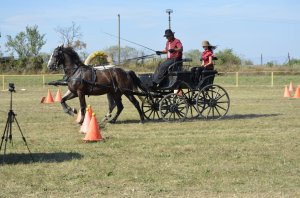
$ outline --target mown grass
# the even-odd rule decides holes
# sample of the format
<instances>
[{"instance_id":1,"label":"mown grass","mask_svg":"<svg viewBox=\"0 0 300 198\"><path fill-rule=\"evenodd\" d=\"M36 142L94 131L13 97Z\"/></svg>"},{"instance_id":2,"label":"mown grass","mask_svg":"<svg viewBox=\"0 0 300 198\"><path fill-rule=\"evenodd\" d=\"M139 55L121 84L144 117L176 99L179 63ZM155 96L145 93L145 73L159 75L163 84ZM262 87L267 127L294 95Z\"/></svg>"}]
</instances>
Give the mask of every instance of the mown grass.
<instances>
[{"instance_id":1,"label":"mown grass","mask_svg":"<svg viewBox=\"0 0 300 198\"><path fill-rule=\"evenodd\" d=\"M75 122L76 117L71 117L63 113L60 105L56 103L47 105L39 103L42 96L46 96L48 87L55 96L56 87L26 86L26 91L20 91L22 84L16 84L17 93L13 93L13 107L35 161L32 162L14 122L13 125L13 145L8 143L5 164L0 165L0 197L300 197L300 138L299 134L300 128L300 100L283 98L283 87L225 87L231 97L231 107L227 117L218 121L209 121L201 119L189 120L181 123L147 122L143 125L139 124L139 116L133 106L124 98L125 109L121 115L117 124L109 125L101 129L101 134L105 137L105 141L91 144L82 142L83 135L79 133L79 127ZM106 96L87 98L99 120L104 116L107 107ZM9 92L0 92L0 129L4 129L9 105ZM75 99L67 103L74 107L78 107L79 101ZM1 161L3 154L3 149L1 153ZM64 93L66 88L61 88Z\"/></svg>"}]
</instances>

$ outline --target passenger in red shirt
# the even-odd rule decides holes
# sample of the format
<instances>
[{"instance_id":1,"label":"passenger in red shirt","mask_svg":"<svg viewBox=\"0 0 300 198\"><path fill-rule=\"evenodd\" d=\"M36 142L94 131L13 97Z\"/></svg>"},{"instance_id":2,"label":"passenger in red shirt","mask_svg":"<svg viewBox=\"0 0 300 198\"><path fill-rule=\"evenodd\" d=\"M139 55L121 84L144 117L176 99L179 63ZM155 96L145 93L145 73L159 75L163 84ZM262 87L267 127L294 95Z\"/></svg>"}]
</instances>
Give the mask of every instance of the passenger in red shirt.
<instances>
[{"instance_id":1,"label":"passenger in red shirt","mask_svg":"<svg viewBox=\"0 0 300 198\"><path fill-rule=\"evenodd\" d=\"M214 69L213 56L214 58L213 50L217 49L216 48L216 46L212 46L209 42L210 41L205 40L202 42L202 46L204 50L201 56L202 62L200 67L194 67L191 69L192 75L193 73L193 78L194 82L198 82L201 74L204 70L212 70Z\"/></svg>"},{"instance_id":2,"label":"passenger in red shirt","mask_svg":"<svg viewBox=\"0 0 300 198\"><path fill-rule=\"evenodd\" d=\"M153 87L157 87L159 84L164 78L168 71L168 68L177 61L181 61L182 59L183 46L180 40L174 37L174 33L171 29L167 29L164 36L167 40L165 49L162 51L156 51L156 54L159 55L163 54L167 54L167 59L159 65L158 66L155 71L153 75ZM181 64L179 63L180 64L175 64L173 70L176 71L181 70Z\"/></svg>"}]
</instances>

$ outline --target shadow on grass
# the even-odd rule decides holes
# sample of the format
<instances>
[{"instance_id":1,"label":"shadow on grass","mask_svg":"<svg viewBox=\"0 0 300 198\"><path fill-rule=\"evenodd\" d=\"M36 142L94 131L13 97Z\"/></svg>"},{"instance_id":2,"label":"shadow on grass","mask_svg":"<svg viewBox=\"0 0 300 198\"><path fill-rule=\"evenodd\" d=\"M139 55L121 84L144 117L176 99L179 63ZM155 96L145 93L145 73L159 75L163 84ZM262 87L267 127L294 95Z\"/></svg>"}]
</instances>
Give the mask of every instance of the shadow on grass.
<instances>
[{"instance_id":1,"label":"shadow on grass","mask_svg":"<svg viewBox=\"0 0 300 198\"><path fill-rule=\"evenodd\" d=\"M187 118L183 121L186 122L193 122L198 120L205 121L211 121L224 120L243 119L251 119L267 117L273 117L283 115L281 114L236 114L232 115L227 115L223 117L220 119L214 120L216 119L206 119L200 116L201 117L193 118ZM140 120L123 120L121 121L117 121L116 123L112 123L117 125L120 124L141 124ZM144 123L157 123L162 122L169 123L162 119L158 119L150 120L145 119ZM107 124L105 125L104 125L101 123L99 124L100 128L105 128ZM173 122L168 122L171 123ZM180 122L179 120L178 122ZM109 124L111 124L110 122Z\"/></svg>"},{"instance_id":2,"label":"shadow on grass","mask_svg":"<svg viewBox=\"0 0 300 198\"><path fill-rule=\"evenodd\" d=\"M235 114L233 115L226 115L225 117L221 118L222 120L231 119L252 119L266 117L273 117L278 116L283 114Z\"/></svg>"},{"instance_id":3,"label":"shadow on grass","mask_svg":"<svg viewBox=\"0 0 300 198\"><path fill-rule=\"evenodd\" d=\"M2 153L1 155L0 160L0 166L3 161L4 163L5 164L20 164L39 163L58 163L68 161L75 159L80 159L84 156L80 154L72 152L67 153L65 152L58 152L54 153L33 153L30 155L29 153L15 154L17 153L6 154L5 157Z\"/></svg>"}]
</instances>

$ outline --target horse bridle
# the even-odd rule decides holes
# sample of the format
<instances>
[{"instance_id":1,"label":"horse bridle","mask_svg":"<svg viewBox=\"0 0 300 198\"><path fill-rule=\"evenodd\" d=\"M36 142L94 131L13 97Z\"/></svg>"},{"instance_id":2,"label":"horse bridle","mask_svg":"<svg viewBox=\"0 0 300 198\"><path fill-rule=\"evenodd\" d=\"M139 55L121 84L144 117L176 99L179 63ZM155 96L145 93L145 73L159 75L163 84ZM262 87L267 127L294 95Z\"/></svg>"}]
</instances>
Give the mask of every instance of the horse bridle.
<instances>
[{"instance_id":1,"label":"horse bridle","mask_svg":"<svg viewBox=\"0 0 300 198\"><path fill-rule=\"evenodd\" d=\"M64 59L64 57L62 47L59 47L58 52L57 50L58 55L55 55L56 60L53 64L54 66L54 70L58 70L59 69L59 65L61 65L63 63Z\"/></svg>"}]
</instances>

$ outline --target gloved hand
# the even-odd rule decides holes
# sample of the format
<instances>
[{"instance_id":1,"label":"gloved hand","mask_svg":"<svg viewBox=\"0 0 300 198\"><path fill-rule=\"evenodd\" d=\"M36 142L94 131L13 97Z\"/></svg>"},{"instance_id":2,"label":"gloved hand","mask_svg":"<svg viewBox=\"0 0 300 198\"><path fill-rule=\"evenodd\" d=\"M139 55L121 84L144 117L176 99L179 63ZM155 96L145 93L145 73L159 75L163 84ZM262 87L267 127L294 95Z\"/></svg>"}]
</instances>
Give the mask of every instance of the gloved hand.
<instances>
[{"instance_id":1,"label":"gloved hand","mask_svg":"<svg viewBox=\"0 0 300 198\"><path fill-rule=\"evenodd\" d=\"M170 49L168 50L170 53L174 53L175 51L175 49Z\"/></svg>"},{"instance_id":2,"label":"gloved hand","mask_svg":"<svg viewBox=\"0 0 300 198\"><path fill-rule=\"evenodd\" d=\"M155 51L157 55L161 55L163 53L160 51Z\"/></svg>"}]
</instances>

